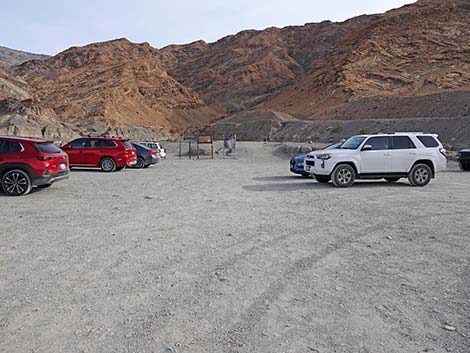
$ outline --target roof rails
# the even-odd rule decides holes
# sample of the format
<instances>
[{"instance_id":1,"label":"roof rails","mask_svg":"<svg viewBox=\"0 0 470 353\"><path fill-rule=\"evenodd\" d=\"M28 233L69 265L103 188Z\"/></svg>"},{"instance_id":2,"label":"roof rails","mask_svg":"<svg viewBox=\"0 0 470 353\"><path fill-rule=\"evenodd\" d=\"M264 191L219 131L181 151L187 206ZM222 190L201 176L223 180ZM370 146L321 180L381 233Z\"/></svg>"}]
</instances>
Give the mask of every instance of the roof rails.
<instances>
[{"instance_id":1,"label":"roof rails","mask_svg":"<svg viewBox=\"0 0 470 353\"><path fill-rule=\"evenodd\" d=\"M118 137L110 135L105 134L101 134L95 135L87 134L89 135L83 135L79 137L84 138L115 138L122 139L122 137Z\"/></svg>"}]
</instances>

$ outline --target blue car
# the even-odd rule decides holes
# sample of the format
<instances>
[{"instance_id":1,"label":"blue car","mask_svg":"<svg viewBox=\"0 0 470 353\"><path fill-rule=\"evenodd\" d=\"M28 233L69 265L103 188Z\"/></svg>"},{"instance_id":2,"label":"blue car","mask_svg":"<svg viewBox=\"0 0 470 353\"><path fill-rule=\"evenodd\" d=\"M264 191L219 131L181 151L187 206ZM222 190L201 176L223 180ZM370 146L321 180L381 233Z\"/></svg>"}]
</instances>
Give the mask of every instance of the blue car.
<instances>
[{"instance_id":1,"label":"blue car","mask_svg":"<svg viewBox=\"0 0 470 353\"><path fill-rule=\"evenodd\" d=\"M295 157L290 160L290 171L295 174L301 175L306 178L311 177L311 173L305 172L304 167L304 162L306 155L307 154L302 154ZM327 150L339 148L343 143L344 141L340 142L338 142L329 146L328 146L323 150Z\"/></svg>"},{"instance_id":2,"label":"blue car","mask_svg":"<svg viewBox=\"0 0 470 353\"><path fill-rule=\"evenodd\" d=\"M305 177L311 177L310 173L305 172L304 167L304 162L306 155L307 154L302 154L295 157L290 160L290 171L295 174L301 175Z\"/></svg>"}]
</instances>

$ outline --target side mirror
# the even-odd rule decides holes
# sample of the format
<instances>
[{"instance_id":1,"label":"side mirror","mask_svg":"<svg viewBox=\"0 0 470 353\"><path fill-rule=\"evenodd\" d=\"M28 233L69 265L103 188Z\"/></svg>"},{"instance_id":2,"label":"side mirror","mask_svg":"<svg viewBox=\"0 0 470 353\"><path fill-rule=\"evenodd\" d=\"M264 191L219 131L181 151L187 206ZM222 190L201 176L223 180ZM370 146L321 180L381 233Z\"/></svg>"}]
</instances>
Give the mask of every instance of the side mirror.
<instances>
[{"instance_id":1,"label":"side mirror","mask_svg":"<svg viewBox=\"0 0 470 353\"><path fill-rule=\"evenodd\" d=\"M372 146L370 145L365 145L362 149L362 151L369 151L373 150Z\"/></svg>"}]
</instances>

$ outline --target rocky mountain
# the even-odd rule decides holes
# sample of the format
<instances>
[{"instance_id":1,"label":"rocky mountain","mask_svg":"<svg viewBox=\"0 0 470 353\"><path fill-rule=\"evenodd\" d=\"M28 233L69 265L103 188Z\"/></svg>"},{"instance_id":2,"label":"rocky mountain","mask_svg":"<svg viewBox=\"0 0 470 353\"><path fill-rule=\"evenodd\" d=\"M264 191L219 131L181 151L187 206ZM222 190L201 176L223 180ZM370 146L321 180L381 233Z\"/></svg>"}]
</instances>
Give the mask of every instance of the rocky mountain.
<instances>
[{"instance_id":1,"label":"rocky mountain","mask_svg":"<svg viewBox=\"0 0 470 353\"><path fill-rule=\"evenodd\" d=\"M15 73L27 80L32 90L34 99L39 100L49 107L53 108L56 113L68 122L78 126L85 126L94 122L103 123L105 127L144 127L160 129L169 134L181 132L191 127L203 127L217 117L217 113L208 107L202 99L191 89L179 83L166 72L160 65L156 55L157 51L146 43L138 44L132 43L125 39L93 44L83 47L73 47L45 61L34 60L15 67Z\"/></svg>"},{"instance_id":2,"label":"rocky mountain","mask_svg":"<svg viewBox=\"0 0 470 353\"><path fill-rule=\"evenodd\" d=\"M459 116L470 115L470 104L468 100L470 92L470 28L467 23L470 13L470 3L465 0L448 0L444 1L422 0L416 3L381 15L369 16L370 22L359 31L353 31L339 41L334 50L329 53L327 57L313 66L295 86L265 104L265 108L282 110L300 117L329 119L388 118L448 116Z\"/></svg>"},{"instance_id":3,"label":"rocky mountain","mask_svg":"<svg viewBox=\"0 0 470 353\"><path fill-rule=\"evenodd\" d=\"M184 45L173 45L160 49L152 48L148 43L136 44L123 39L71 48L47 60L32 60L9 69L0 67L0 98L31 99L46 108L51 108L60 121L83 130L123 129L131 133L135 128L150 129L160 134L177 135L204 127L220 120L218 127L247 124L247 120L259 121L270 129L285 122L276 120L277 112L289 114L292 118L309 120L390 119L470 116L470 9L469 0L420 0L413 4L382 14L357 17L341 23L324 22L281 28L271 28L261 31L250 30L226 37L214 43L200 41Z\"/></svg>"},{"instance_id":4,"label":"rocky mountain","mask_svg":"<svg viewBox=\"0 0 470 353\"><path fill-rule=\"evenodd\" d=\"M469 90L470 78L469 56L470 30L468 23L470 3L465 0L421 0L416 3L383 14L357 17L342 23L323 22L294 27L272 28L262 31L246 31L211 44L198 42L182 46L172 46L162 49L164 67L180 82L194 89L210 104L222 105L230 112L249 109L282 111L303 119L327 118L348 119L363 118L420 117L447 114L439 105L459 106L457 115L469 114L468 106L459 99L461 92ZM424 99L420 97L437 93L447 93L440 96L441 102L428 105L432 98ZM390 109L389 98L395 102L404 97L411 97L401 102L407 104L397 109ZM409 109L418 103L418 109Z\"/></svg>"},{"instance_id":5,"label":"rocky mountain","mask_svg":"<svg viewBox=\"0 0 470 353\"><path fill-rule=\"evenodd\" d=\"M21 100L30 98L30 94L28 90L27 83L23 80L13 74L7 66L0 64L0 100L11 98Z\"/></svg>"},{"instance_id":6,"label":"rocky mountain","mask_svg":"<svg viewBox=\"0 0 470 353\"><path fill-rule=\"evenodd\" d=\"M0 63L10 66L20 64L33 59L38 60L44 60L50 57L49 56L40 54L35 54L0 46Z\"/></svg>"}]
</instances>

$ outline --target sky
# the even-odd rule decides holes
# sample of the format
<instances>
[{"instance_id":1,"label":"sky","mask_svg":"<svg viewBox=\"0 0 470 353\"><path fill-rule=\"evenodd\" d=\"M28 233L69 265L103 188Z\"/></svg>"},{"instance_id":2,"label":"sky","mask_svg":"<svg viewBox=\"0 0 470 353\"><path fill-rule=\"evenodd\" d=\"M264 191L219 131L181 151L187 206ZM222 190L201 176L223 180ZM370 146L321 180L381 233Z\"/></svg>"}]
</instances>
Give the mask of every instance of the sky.
<instances>
[{"instance_id":1,"label":"sky","mask_svg":"<svg viewBox=\"0 0 470 353\"><path fill-rule=\"evenodd\" d=\"M160 48L170 44L186 44L200 39L211 42L246 29L262 29L273 26L282 27L289 25L300 25L311 22L319 22L325 20L342 21L352 17L364 14L380 13L415 1L405 0L210 0L139 0L131 1L113 0L0 0L0 12L2 20L2 29L0 33L0 45L12 48L38 53L53 55L70 47L125 37L134 42L149 42L153 47Z\"/></svg>"}]
</instances>

